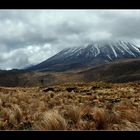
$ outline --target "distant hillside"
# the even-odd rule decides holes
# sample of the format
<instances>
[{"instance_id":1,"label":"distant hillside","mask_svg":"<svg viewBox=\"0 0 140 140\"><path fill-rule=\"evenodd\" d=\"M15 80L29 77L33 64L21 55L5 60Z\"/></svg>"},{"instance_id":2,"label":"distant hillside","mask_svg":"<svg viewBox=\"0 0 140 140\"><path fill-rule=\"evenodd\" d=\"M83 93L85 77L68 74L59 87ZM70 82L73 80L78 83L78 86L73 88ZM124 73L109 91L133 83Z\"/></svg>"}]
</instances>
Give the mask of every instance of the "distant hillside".
<instances>
[{"instance_id":1,"label":"distant hillside","mask_svg":"<svg viewBox=\"0 0 140 140\"><path fill-rule=\"evenodd\" d=\"M88 83L94 81L100 81L111 82L115 83L135 81L140 80L140 59L125 59L127 60L113 62L109 64L106 64L95 67L88 67L84 69L79 70L81 69L71 71L63 72L34 72L36 71L30 72L18 70L10 71L0 71L0 86L14 87L19 86L24 87L29 86L43 86L60 84L69 83Z\"/></svg>"},{"instance_id":2,"label":"distant hillside","mask_svg":"<svg viewBox=\"0 0 140 140\"><path fill-rule=\"evenodd\" d=\"M77 73L77 75L82 76L85 82L98 81L115 82L128 82L133 81L140 80L140 59L128 59L126 60L115 62L108 64L99 66L95 68L91 68L87 70L83 71Z\"/></svg>"}]
</instances>

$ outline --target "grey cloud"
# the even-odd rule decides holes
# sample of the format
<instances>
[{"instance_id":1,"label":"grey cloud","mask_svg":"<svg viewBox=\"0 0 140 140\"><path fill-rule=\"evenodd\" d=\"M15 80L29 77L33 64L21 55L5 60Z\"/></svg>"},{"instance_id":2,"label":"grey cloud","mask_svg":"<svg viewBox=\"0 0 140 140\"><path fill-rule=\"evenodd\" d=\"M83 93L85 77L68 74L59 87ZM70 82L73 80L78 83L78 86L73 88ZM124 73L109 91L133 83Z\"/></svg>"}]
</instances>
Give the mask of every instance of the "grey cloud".
<instances>
[{"instance_id":1,"label":"grey cloud","mask_svg":"<svg viewBox=\"0 0 140 140\"><path fill-rule=\"evenodd\" d=\"M67 47L79 46L93 40L110 39L126 39L135 41L140 46L140 25L139 27L140 19L140 10L0 10L0 30L1 28L0 35L0 68L8 68L6 69L15 68L21 68L28 65L32 64L36 64L50 57L55 54L59 51Z\"/></svg>"},{"instance_id":2,"label":"grey cloud","mask_svg":"<svg viewBox=\"0 0 140 140\"><path fill-rule=\"evenodd\" d=\"M57 54L55 53L59 50L55 49L53 50L50 44L46 44L42 45L31 45L20 48L17 48L8 52L6 51L0 52L0 68L2 69L6 68L4 69L19 68L23 68L28 66L32 64L36 64L40 62L41 62L46 59L52 55Z\"/></svg>"},{"instance_id":3,"label":"grey cloud","mask_svg":"<svg viewBox=\"0 0 140 140\"><path fill-rule=\"evenodd\" d=\"M140 34L139 30L140 32L140 25L139 27L140 20L140 16L139 18L135 17L129 17L131 18L124 17L122 21L122 19L120 19L117 24L115 21L114 25L116 28L116 30L113 30L113 26L111 30L114 36L117 37L121 38L121 37L123 38L136 39L140 38Z\"/></svg>"}]
</instances>

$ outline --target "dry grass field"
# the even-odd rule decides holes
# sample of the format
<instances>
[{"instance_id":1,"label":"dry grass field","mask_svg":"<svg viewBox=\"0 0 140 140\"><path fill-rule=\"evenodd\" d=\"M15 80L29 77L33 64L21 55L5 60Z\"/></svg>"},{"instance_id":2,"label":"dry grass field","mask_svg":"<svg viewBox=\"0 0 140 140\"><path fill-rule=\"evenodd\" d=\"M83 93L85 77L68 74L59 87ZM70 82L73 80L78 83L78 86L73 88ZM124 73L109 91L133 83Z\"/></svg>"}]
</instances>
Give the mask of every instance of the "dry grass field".
<instances>
[{"instance_id":1,"label":"dry grass field","mask_svg":"<svg viewBox=\"0 0 140 140\"><path fill-rule=\"evenodd\" d=\"M45 87L34 87L26 88L20 87L12 88L0 87L0 130L140 130L140 82L127 83L121 84L114 84L99 82L91 82L93 83L85 84L80 83L74 84L67 84Z\"/></svg>"}]
</instances>

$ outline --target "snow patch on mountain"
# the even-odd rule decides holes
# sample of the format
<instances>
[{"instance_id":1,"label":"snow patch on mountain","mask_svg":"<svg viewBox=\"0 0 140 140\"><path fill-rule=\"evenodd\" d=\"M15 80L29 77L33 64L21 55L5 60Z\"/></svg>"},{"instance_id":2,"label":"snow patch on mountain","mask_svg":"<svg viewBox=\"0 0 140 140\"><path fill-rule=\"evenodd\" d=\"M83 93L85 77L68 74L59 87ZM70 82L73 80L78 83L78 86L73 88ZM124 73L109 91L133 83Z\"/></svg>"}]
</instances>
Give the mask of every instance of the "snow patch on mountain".
<instances>
[{"instance_id":1,"label":"snow patch on mountain","mask_svg":"<svg viewBox=\"0 0 140 140\"><path fill-rule=\"evenodd\" d=\"M113 46L110 44L110 46L116 58L117 58L117 54Z\"/></svg>"}]
</instances>

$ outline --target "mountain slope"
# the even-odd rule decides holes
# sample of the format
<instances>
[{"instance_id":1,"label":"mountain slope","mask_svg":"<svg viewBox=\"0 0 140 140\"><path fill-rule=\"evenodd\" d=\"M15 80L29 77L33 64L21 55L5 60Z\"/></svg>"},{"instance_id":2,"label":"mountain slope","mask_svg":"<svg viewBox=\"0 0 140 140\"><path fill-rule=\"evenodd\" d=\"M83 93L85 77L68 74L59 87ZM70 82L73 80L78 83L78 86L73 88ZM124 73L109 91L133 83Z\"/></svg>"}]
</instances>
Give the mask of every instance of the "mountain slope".
<instances>
[{"instance_id":1,"label":"mountain slope","mask_svg":"<svg viewBox=\"0 0 140 140\"><path fill-rule=\"evenodd\" d=\"M112 63L99 66L95 67L96 68L91 68L87 70L86 70L76 73L76 75L82 77L81 80L82 78L84 82L100 81L109 82L118 82L116 83L124 82L128 82L140 80L140 58L138 59L129 59L121 61L116 62L112 62Z\"/></svg>"},{"instance_id":2,"label":"mountain slope","mask_svg":"<svg viewBox=\"0 0 140 140\"><path fill-rule=\"evenodd\" d=\"M19 86L23 87L38 86L45 86L61 84L69 83L73 84L74 83L89 83L95 81L100 81L118 83L129 82L136 81L140 80L140 58L138 59L129 59L113 62L106 64L94 67L89 67L84 69L86 70L79 70L63 72L41 72L33 71L29 72L25 71L0 71L0 86L14 87Z\"/></svg>"},{"instance_id":3,"label":"mountain slope","mask_svg":"<svg viewBox=\"0 0 140 140\"><path fill-rule=\"evenodd\" d=\"M95 66L112 62L118 60L122 59L135 58L140 57L140 48L139 48L135 45L129 42L123 41L100 41L98 42L94 42L90 43L87 45L79 47L67 48L63 50L57 54L43 62L39 64L29 68L28 70L47 71L62 71L85 67L90 66Z\"/></svg>"}]
</instances>

